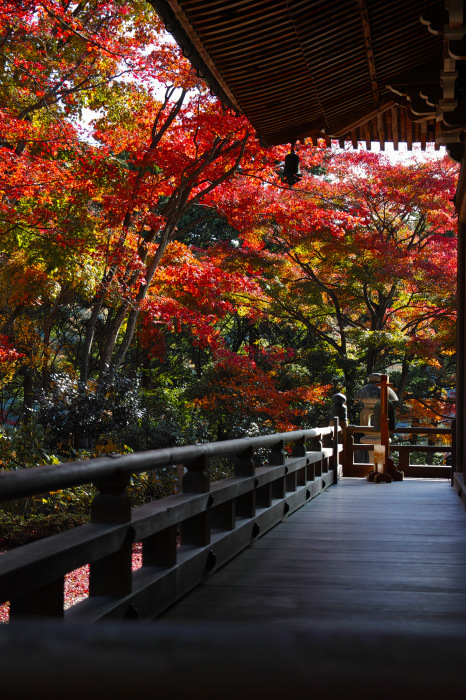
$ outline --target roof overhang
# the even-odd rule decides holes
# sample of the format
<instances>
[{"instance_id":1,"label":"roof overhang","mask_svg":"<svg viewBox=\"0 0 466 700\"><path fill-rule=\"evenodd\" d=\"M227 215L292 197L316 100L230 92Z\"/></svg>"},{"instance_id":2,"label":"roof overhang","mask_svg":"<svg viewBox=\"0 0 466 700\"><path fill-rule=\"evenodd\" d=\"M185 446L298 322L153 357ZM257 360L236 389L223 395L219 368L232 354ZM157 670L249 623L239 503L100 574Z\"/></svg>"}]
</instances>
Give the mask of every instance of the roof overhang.
<instances>
[{"instance_id":1,"label":"roof overhang","mask_svg":"<svg viewBox=\"0 0 466 700\"><path fill-rule=\"evenodd\" d=\"M367 143L377 141L384 147L385 142L406 143L410 149L417 142L424 148L428 142L445 143L453 151L458 150L466 122L460 97L466 49L463 30L463 0L449 0L448 12L442 0L274 0L213 0L149 0L200 75L225 105L246 115L265 145L290 142L308 137Z\"/></svg>"}]
</instances>

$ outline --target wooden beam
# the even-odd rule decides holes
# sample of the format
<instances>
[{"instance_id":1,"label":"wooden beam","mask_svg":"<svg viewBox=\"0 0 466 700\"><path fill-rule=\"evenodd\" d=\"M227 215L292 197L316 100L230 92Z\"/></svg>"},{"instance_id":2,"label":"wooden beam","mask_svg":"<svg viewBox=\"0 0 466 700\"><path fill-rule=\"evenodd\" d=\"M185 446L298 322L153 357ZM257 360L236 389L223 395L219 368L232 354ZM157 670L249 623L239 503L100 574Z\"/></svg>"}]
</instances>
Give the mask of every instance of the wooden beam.
<instances>
[{"instance_id":1,"label":"wooden beam","mask_svg":"<svg viewBox=\"0 0 466 700\"><path fill-rule=\"evenodd\" d=\"M411 121L407 118L406 119L406 137L407 147L408 151L412 151L413 139L413 125Z\"/></svg>"},{"instance_id":2,"label":"wooden beam","mask_svg":"<svg viewBox=\"0 0 466 700\"><path fill-rule=\"evenodd\" d=\"M358 4L363 35L367 63L369 71L371 89L373 98L374 106L379 107L379 93L375 65L374 55L372 43L371 29L367 7L366 0L358 0Z\"/></svg>"},{"instance_id":3,"label":"wooden beam","mask_svg":"<svg viewBox=\"0 0 466 700\"><path fill-rule=\"evenodd\" d=\"M421 143L421 150L425 151L426 147L427 135L427 121L423 120L425 121L421 121L420 126L421 135L420 139Z\"/></svg>"},{"instance_id":4,"label":"wooden beam","mask_svg":"<svg viewBox=\"0 0 466 700\"><path fill-rule=\"evenodd\" d=\"M366 143L366 146L367 150L371 150L371 144L372 140L371 137L370 122L367 122L364 126L364 131Z\"/></svg>"},{"instance_id":5,"label":"wooden beam","mask_svg":"<svg viewBox=\"0 0 466 700\"><path fill-rule=\"evenodd\" d=\"M386 87L391 91L401 96L405 96L414 90L418 95L420 90L424 91L429 86L437 87L439 82L439 72L442 67L441 63L438 59L434 59L426 63L393 76L390 78L390 82Z\"/></svg>"},{"instance_id":6,"label":"wooden beam","mask_svg":"<svg viewBox=\"0 0 466 700\"><path fill-rule=\"evenodd\" d=\"M379 113L377 116L377 128L380 147L380 150L384 151L385 149L385 134L383 118L382 114Z\"/></svg>"},{"instance_id":7,"label":"wooden beam","mask_svg":"<svg viewBox=\"0 0 466 700\"><path fill-rule=\"evenodd\" d=\"M352 146L356 151L358 148L358 141L357 134L355 130L352 130L351 133Z\"/></svg>"},{"instance_id":8,"label":"wooden beam","mask_svg":"<svg viewBox=\"0 0 466 700\"><path fill-rule=\"evenodd\" d=\"M449 25L450 29L462 29L464 20L464 7L463 0L449 0L448 8L449 16Z\"/></svg>"},{"instance_id":9,"label":"wooden beam","mask_svg":"<svg viewBox=\"0 0 466 700\"><path fill-rule=\"evenodd\" d=\"M442 129L441 128L441 124L438 120L436 123L435 130L435 150L439 150L440 149L440 145L438 142L437 138L440 134Z\"/></svg>"},{"instance_id":10,"label":"wooden beam","mask_svg":"<svg viewBox=\"0 0 466 700\"><path fill-rule=\"evenodd\" d=\"M395 100L391 100L382 105L377 109L367 112L367 110L360 110L356 115L351 117L351 121L343 122L333 130L331 135L336 138L343 136L347 133L356 129L372 119L376 118L378 114L382 114L395 106L396 104Z\"/></svg>"},{"instance_id":11,"label":"wooden beam","mask_svg":"<svg viewBox=\"0 0 466 700\"><path fill-rule=\"evenodd\" d=\"M391 108L392 131L392 135L394 150L398 151L399 143L398 120L398 109L396 106Z\"/></svg>"}]
</instances>

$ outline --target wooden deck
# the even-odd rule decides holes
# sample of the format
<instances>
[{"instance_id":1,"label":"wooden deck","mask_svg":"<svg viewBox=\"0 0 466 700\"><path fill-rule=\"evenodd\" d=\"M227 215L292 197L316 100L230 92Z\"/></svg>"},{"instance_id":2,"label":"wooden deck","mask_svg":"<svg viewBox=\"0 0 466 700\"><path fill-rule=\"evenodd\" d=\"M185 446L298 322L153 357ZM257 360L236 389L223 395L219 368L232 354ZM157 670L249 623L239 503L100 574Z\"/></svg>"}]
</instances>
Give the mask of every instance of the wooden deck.
<instances>
[{"instance_id":1,"label":"wooden deck","mask_svg":"<svg viewBox=\"0 0 466 700\"><path fill-rule=\"evenodd\" d=\"M239 623L274 623L298 625L315 630L343 629L401 634L419 633L464 634L466 630L466 517L463 504L446 480L408 480L386 484L373 484L361 479L342 479L338 484L319 496L267 533L160 618L164 621Z\"/></svg>"},{"instance_id":2,"label":"wooden deck","mask_svg":"<svg viewBox=\"0 0 466 700\"><path fill-rule=\"evenodd\" d=\"M256 541L250 547L218 571L153 624L115 621L94 625L35 622L4 625L0 632L0 668L4 698L45 697L49 700L61 700L65 687L67 700L104 697L125 700L129 697L158 695L179 700L257 700L315 698L322 700L439 700L464 697L464 651L466 647L466 518L462 502L447 481L408 480L389 484L372 484L360 479L343 479Z\"/></svg>"}]
</instances>

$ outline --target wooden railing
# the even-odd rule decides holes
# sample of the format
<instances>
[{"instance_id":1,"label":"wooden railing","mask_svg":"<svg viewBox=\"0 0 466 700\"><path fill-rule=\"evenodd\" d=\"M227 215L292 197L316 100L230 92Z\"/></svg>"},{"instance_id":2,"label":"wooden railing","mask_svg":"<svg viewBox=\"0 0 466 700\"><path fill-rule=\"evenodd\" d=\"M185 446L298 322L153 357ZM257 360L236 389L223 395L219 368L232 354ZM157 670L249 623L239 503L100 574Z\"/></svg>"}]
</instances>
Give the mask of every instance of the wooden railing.
<instances>
[{"instance_id":1,"label":"wooden railing","mask_svg":"<svg viewBox=\"0 0 466 700\"><path fill-rule=\"evenodd\" d=\"M255 539L336 481L341 471L339 453L342 447L337 418L331 427L182 447L28 469L0 474L0 500L5 501L93 482L99 492L92 504L91 523L12 550L0 556L0 603L10 600L10 620L35 616L91 622L111 618L152 619L198 584L209 573L224 564ZM126 491L131 475L168 466L185 465L181 493L134 508ZM64 612L64 578L66 573L90 563L89 597ZM208 471L209 458L232 457L235 476L210 484ZM132 544L142 542L142 569L132 572ZM265 448L270 451L265 466L255 467L254 451ZM289 455L284 449L288 443L294 443Z\"/></svg>"},{"instance_id":2,"label":"wooden railing","mask_svg":"<svg viewBox=\"0 0 466 700\"><path fill-rule=\"evenodd\" d=\"M404 477L429 478L451 478L453 465L423 465L410 463L410 455L414 453L450 453L454 457L454 451L452 444L454 436L452 428L418 427L408 427L406 428L398 428L390 431L390 435L426 435L430 437L441 435L450 435L452 438L449 445L437 445L401 444L391 443L390 448L390 454L396 453L399 455L397 468L404 473ZM349 425L344 427L344 440L345 444L343 466L343 475L353 477L365 477L373 468L373 463L354 462L355 452L373 452L373 445L354 443L354 435L363 433L368 436L375 433L376 429L370 426L363 426Z\"/></svg>"}]
</instances>

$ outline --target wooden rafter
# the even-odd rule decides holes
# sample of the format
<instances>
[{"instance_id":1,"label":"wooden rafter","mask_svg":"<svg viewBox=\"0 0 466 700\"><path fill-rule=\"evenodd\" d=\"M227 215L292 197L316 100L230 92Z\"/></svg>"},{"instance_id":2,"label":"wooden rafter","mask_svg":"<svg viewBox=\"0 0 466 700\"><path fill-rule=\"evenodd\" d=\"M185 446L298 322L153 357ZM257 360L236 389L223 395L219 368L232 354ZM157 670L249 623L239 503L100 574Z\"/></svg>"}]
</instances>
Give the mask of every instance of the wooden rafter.
<instances>
[{"instance_id":1,"label":"wooden rafter","mask_svg":"<svg viewBox=\"0 0 466 700\"><path fill-rule=\"evenodd\" d=\"M428 11L423 25L419 20L426 7L427 0L398 1L394 4L386 0L343 0L331 2L241 0L149 0L165 20L169 16L168 28L179 41L180 35L185 54L196 53L194 64L200 75L206 74L212 91L247 116L264 144L284 143L320 134L332 139L378 141L382 147L392 136L396 141L421 139L421 131L411 122L434 117L435 108L427 104L426 113L422 111L427 100L417 92L406 121L401 121L401 110L393 110L388 85L393 85L400 95L405 95L403 77L408 74L410 84L422 83L426 77L429 96L438 90L443 57L442 21L438 22L438 33L428 32L431 13L443 19L444 0L428 0ZM459 0L451 0L455 21L459 22ZM433 131L424 130L421 144L433 140ZM204 60L205 72L195 61Z\"/></svg>"}]
</instances>

